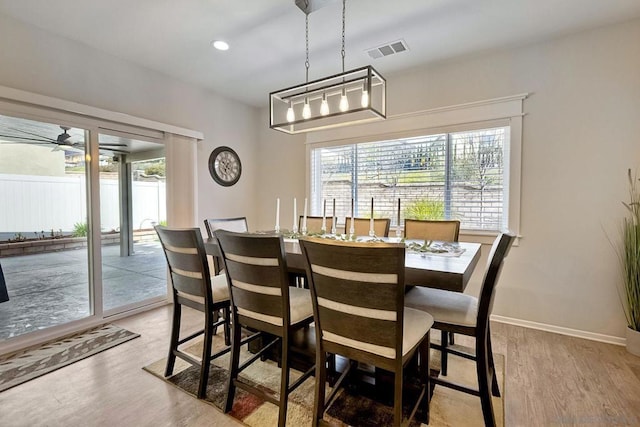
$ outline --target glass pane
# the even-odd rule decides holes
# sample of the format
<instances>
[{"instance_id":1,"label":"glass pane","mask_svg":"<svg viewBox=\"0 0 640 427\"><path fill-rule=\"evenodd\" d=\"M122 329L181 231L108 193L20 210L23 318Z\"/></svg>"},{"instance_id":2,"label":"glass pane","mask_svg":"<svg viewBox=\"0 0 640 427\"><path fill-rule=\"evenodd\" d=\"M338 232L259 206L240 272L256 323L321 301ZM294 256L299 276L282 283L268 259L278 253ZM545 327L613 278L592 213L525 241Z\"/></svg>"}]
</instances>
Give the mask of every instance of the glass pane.
<instances>
[{"instance_id":1,"label":"glass pane","mask_svg":"<svg viewBox=\"0 0 640 427\"><path fill-rule=\"evenodd\" d=\"M162 153L163 145L137 140L100 134L100 182L103 276L103 306L105 311L116 312L131 309L144 304L157 297L166 297L167 290L166 261L153 226L157 224L166 224L165 160Z\"/></svg>"},{"instance_id":2,"label":"glass pane","mask_svg":"<svg viewBox=\"0 0 640 427\"><path fill-rule=\"evenodd\" d=\"M504 128L457 133L451 134L451 217L461 220L464 227L468 229L489 230L501 230L503 222L504 188L504 170L503 165L505 132Z\"/></svg>"},{"instance_id":3,"label":"glass pane","mask_svg":"<svg viewBox=\"0 0 640 427\"><path fill-rule=\"evenodd\" d=\"M0 115L0 198L2 205L0 212L0 265L4 274L4 283L0 276L0 286L7 286L9 301L0 302L0 341L13 337L80 319L90 315L87 240L87 212L85 158L85 130Z\"/></svg>"},{"instance_id":4,"label":"glass pane","mask_svg":"<svg viewBox=\"0 0 640 427\"><path fill-rule=\"evenodd\" d=\"M313 149L311 158L312 196L312 213L321 216L324 200L328 201L327 215L331 216L331 200L335 198L340 224L344 224L344 217L351 215L351 197L355 200L355 217L391 218L391 226L402 225L404 219L459 219L463 229L488 230L500 230L506 224L505 197L505 171L503 163L508 128L496 128L472 131L366 143L334 147ZM398 199L401 199L401 215L398 221ZM374 198L374 209L371 213L371 198Z\"/></svg>"}]
</instances>

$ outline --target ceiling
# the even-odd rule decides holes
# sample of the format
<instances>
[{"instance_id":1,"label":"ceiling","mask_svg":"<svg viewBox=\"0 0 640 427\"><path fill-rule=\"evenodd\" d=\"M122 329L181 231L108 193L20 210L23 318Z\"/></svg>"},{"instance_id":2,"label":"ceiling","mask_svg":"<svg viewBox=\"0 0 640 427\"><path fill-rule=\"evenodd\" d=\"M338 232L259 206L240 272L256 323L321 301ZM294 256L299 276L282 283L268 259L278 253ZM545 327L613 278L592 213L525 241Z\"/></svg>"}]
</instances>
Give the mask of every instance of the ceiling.
<instances>
[{"instance_id":1,"label":"ceiling","mask_svg":"<svg viewBox=\"0 0 640 427\"><path fill-rule=\"evenodd\" d=\"M302 83L305 77L305 14L296 7L293 0L120 0L98 1L74 0L0 0L1 13L181 80L208 88L225 96L255 106L267 106L269 92ZM640 0L348 0L346 15L346 70L370 64L385 76L415 66L484 51L526 44L612 23L640 17ZM341 72L341 1L323 0L328 5L309 14L310 80ZM365 50L401 39L405 41L410 50L377 59L370 59ZM216 38L230 43L231 49L225 52L214 50L209 43Z\"/></svg>"}]
</instances>

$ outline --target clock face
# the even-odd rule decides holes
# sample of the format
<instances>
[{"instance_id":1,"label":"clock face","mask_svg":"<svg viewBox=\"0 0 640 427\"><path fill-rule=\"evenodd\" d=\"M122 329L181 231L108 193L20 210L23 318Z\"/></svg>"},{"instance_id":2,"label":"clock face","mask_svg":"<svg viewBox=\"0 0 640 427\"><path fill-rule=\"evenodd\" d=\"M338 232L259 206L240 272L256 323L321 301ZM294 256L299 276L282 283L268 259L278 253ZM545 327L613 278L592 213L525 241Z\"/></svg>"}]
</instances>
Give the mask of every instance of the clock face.
<instances>
[{"instance_id":1,"label":"clock face","mask_svg":"<svg viewBox=\"0 0 640 427\"><path fill-rule=\"evenodd\" d=\"M209 170L212 177L217 183L223 186L232 186L239 180L242 168L239 157L233 149L225 146L222 146L214 149L209 158Z\"/></svg>"}]
</instances>

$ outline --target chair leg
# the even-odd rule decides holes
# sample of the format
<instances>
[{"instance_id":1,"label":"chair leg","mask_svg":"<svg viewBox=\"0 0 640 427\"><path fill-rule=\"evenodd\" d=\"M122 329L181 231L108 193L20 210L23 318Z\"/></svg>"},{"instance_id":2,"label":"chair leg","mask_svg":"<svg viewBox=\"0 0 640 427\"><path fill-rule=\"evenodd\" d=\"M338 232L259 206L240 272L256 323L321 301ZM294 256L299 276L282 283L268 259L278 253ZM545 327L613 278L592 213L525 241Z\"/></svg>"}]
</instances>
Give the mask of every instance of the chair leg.
<instances>
[{"instance_id":1,"label":"chair leg","mask_svg":"<svg viewBox=\"0 0 640 427\"><path fill-rule=\"evenodd\" d=\"M279 404L278 427L285 427L288 401L289 383L289 375L288 358L289 354L288 343L288 339L284 337L281 340L281 378L280 397Z\"/></svg>"},{"instance_id":2,"label":"chair leg","mask_svg":"<svg viewBox=\"0 0 640 427\"><path fill-rule=\"evenodd\" d=\"M228 306L223 309L225 322L224 321L223 329L224 327L224 332L225 346L229 346L231 344L230 331L230 310Z\"/></svg>"},{"instance_id":3,"label":"chair leg","mask_svg":"<svg viewBox=\"0 0 640 427\"><path fill-rule=\"evenodd\" d=\"M448 343L448 332L443 330L441 333L441 375L446 376L448 369L448 349L447 351Z\"/></svg>"},{"instance_id":4,"label":"chair leg","mask_svg":"<svg viewBox=\"0 0 640 427\"><path fill-rule=\"evenodd\" d=\"M167 359L167 364L165 370L164 376L167 377L173 374L175 364L176 356L174 351L177 350L179 338L181 315L181 306L178 302L174 302L173 314L172 327L170 339L170 346Z\"/></svg>"},{"instance_id":5,"label":"chair leg","mask_svg":"<svg viewBox=\"0 0 640 427\"><path fill-rule=\"evenodd\" d=\"M401 368L400 370L395 372L394 377L394 418L393 425L396 427L400 427L402 424L402 406L403 372Z\"/></svg>"},{"instance_id":6,"label":"chair leg","mask_svg":"<svg viewBox=\"0 0 640 427\"><path fill-rule=\"evenodd\" d=\"M423 412L424 412L423 421L424 423L429 424L430 412L431 389L430 378L430 330L424 340L420 345L419 352L420 363L419 366L419 374L425 388L425 394L424 398L425 400Z\"/></svg>"},{"instance_id":7,"label":"chair leg","mask_svg":"<svg viewBox=\"0 0 640 427\"><path fill-rule=\"evenodd\" d=\"M318 351L316 355L316 374L315 389L314 410L314 414L312 422L312 427L317 427L323 418L324 410L326 385L327 369L326 365L327 361L326 354L324 351ZM331 355L334 362L334 373L335 371L335 356ZM329 361L329 365L331 365L331 358Z\"/></svg>"},{"instance_id":8,"label":"chair leg","mask_svg":"<svg viewBox=\"0 0 640 427\"><path fill-rule=\"evenodd\" d=\"M213 314L213 321L214 323L218 321L220 318L220 310L216 310ZM213 329L213 334L216 335L217 333L217 326L214 326Z\"/></svg>"},{"instance_id":9,"label":"chair leg","mask_svg":"<svg viewBox=\"0 0 640 427\"><path fill-rule=\"evenodd\" d=\"M454 338L455 334L452 332L450 332L449 335L449 343L450 345L454 345L455 344L455 340Z\"/></svg>"},{"instance_id":10,"label":"chair leg","mask_svg":"<svg viewBox=\"0 0 640 427\"><path fill-rule=\"evenodd\" d=\"M487 343L476 341L476 353L477 358L476 363L479 391L485 426L496 426L495 415L493 409L492 399L489 381L490 381L490 376L488 354L488 348Z\"/></svg>"},{"instance_id":11,"label":"chair leg","mask_svg":"<svg viewBox=\"0 0 640 427\"><path fill-rule=\"evenodd\" d=\"M224 410L225 413L230 412L233 406L236 388L235 381L238 375L239 359L241 340L241 328L237 322L237 318L234 317L231 329L232 333L231 342L231 350L230 359L229 376L226 389L226 396Z\"/></svg>"},{"instance_id":12,"label":"chair leg","mask_svg":"<svg viewBox=\"0 0 640 427\"><path fill-rule=\"evenodd\" d=\"M500 397L500 392L498 384L494 361L493 357L493 353L491 344L490 331L488 331L487 343L488 353L489 371L491 374L492 380L491 387L493 396Z\"/></svg>"},{"instance_id":13,"label":"chair leg","mask_svg":"<svg viewBox=\"0 0 640 427\"><path fill-rule=\"evenodd\" d=\"M204 339L200 373L200 377L197 395L197 397L201 399L206 396L206 390L210 368L212 343L213 341L213 316L206 314L205 319Z\"/></svg>"}]
</instances>

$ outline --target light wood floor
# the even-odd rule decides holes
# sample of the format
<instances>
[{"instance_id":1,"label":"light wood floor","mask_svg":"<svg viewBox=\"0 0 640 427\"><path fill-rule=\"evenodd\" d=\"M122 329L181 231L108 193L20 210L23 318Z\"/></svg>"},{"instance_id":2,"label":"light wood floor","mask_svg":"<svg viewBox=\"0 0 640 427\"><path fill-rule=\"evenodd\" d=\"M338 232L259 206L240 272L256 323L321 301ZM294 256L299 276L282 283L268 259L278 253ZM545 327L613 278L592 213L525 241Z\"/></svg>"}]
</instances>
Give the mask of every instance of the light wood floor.
<instances>
[{"instance_id":1,"label":"light wood floor","mask_svg":"<svg viewBox=\"0 0 640 427\"><path fill-rule=\"evenodd\" d=\"M170 307L168 306L115 322L120 326L141 334L141 337L1 393L0 398L0 426L235 426L239 424L213 407L186 394L143 371L142 367L165 356L170 326ZM506 426L609 425L640 426L640 359L630 355L621 347L496 323L492 325L494 351L506 354ZM201 321L200 314L189 310L184 330L195 330ZM482 420L469 420L469 425L480 425Z\"/></svg>"}]
</instances>

